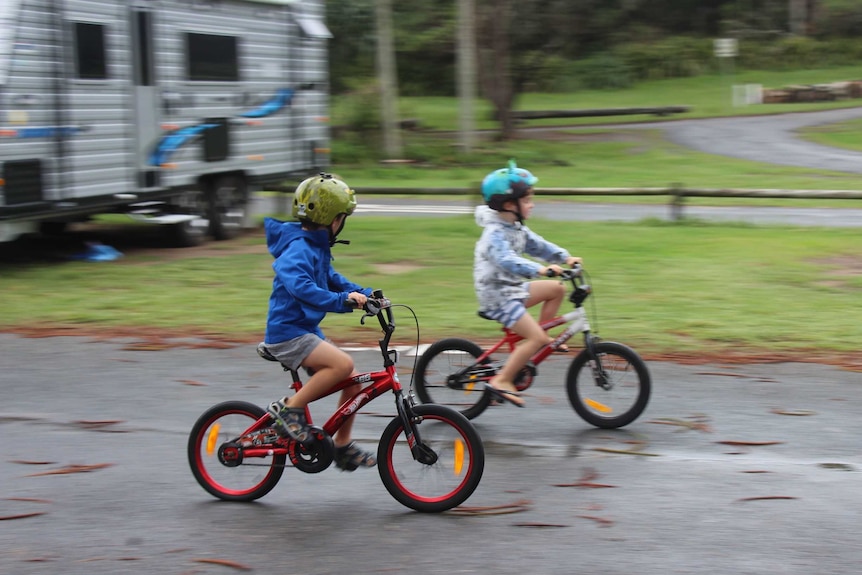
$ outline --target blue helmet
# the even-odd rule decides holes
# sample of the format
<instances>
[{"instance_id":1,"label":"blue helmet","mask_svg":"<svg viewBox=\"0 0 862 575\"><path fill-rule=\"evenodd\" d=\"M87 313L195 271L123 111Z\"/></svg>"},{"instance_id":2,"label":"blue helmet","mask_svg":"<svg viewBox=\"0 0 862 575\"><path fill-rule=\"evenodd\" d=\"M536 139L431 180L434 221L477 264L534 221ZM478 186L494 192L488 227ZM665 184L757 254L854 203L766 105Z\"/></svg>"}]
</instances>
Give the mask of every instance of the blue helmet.
<instances>
[{"instance_id":1,"label":"blue helmet","mask_svg":"<svg viewBox=\"0 0 862 575\"><path fill-rule=\"evenodd\" d=\"M481 189L484 200L491 209L500 210L504 202L518 199L527 195L529 188L533 187L538 180L531 172L522 168L518 168L514 160L510 160L507 168L503 168L493 171L484 178Z\"/></svg>"}]
</instances>

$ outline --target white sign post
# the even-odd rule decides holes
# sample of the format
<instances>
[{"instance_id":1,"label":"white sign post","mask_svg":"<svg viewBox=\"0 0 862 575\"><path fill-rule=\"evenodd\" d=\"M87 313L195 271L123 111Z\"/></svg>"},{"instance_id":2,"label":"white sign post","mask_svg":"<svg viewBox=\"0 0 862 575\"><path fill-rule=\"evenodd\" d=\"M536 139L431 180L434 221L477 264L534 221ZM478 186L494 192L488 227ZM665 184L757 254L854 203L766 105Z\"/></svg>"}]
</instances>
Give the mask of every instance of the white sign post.
<instances>
[{"instance_id":1,"label":"white sign post","mask_svg":"<svg viewBox=\"0 0 862 575\"><path fill-rule=\"evenodd\" d=\"M721 73L722 77L728 74L727 67L729 66L731 76L734 71L734 63L733 59L738 55L738 41L734 38L720 38L714 40L714 54L719 60ZM733 95L731 95L731 101L733 104ZM731 87L733 83L731 79Z\"/></svg>"}]
</instances>

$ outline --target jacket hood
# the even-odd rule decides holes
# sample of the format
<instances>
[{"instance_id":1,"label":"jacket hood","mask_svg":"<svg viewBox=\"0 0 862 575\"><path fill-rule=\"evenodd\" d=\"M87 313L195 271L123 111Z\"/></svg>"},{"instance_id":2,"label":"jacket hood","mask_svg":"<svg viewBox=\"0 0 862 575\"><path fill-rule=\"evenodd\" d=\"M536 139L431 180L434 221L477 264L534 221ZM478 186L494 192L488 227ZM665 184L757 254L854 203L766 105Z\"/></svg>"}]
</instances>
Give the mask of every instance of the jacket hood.
<instances>
[{"instance_id":1,"label":"jacket hood","mask_svg":"<svg viewBox=\"0 0 862 575\"><path fill-rule=\"evenodd\" d=\"M499 220L499 214L497 212L486 205L478 205L474 213L476 224L481 227L484 227L491 223Z\"/></svg>"},{"instance_id":2,"label":"jacket hood","mask_svg":"<svg viewBox=\"0 0 862 575\"><path fill-rule=\"evenodd\" d=\"M329 244L328 233L325 229L313 231L303 230L300 222L293 221L285 222L272 218L265 218L264 225L267 246L272 256L277 259L287 248L293 241L299 238L307 238L314 244L319 244L328 248Z\"/></svg>"}]
</instances>

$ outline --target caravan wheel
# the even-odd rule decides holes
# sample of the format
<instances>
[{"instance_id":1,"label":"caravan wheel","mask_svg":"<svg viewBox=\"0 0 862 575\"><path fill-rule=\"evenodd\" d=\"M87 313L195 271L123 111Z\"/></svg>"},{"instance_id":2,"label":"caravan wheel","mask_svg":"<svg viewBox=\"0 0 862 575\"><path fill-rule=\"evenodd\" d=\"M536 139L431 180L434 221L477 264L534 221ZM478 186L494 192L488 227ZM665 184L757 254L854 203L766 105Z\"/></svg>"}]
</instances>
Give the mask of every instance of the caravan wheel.
<instances>
[{"instance_id":1,"label":"caravan wheel","mask_svg":"<svg viewBox=\"0 0 862 575\"><path fill-rule=\"evenodd\" d=\"M199 189L191 189L174 198L173 204L178 213L199 216L195 219L170 225L172 244L178 247L190 247L201 245L206 240L209 224L207 209L208 203L204 192Z\"/></svg>"},{"instance_id":2,"label":"caravan wheel","mask_svg":"<svg viewBox=\"0 0 862 575\"><path fill-rule=\"evenodd\" d=\"M242 231L246 224L248 204L248 192L246 182L241 176L233 175L224 175L216 178L213 182L209 199L210 233L217 240L224 240L236 238Z\"/></svg>"}]
</instances>

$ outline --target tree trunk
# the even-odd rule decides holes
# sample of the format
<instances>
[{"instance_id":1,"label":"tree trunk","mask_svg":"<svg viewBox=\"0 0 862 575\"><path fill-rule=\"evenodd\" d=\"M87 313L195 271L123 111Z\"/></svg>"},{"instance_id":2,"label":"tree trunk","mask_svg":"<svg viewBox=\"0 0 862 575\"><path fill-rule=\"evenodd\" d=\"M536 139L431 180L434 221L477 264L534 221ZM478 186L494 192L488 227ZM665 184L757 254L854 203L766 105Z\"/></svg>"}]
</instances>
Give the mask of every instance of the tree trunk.
<instances>
[{"instance_id":1,"label":"tree trunk","mask_svg":"<svg viewBox=\"0 0 862 575\"><path fill-rule=\"evenodd\" d=\"M788 0L789 27L791 34L803 36L807 34L808 14L808 0Z\"/></svg>"},{"instance_id":2,"label":"tree trunk","mask_svg":"<svg viewBox=\"0 0 862 575\"><path fill-rule=\"evenodd\" d=\"M400 159L403 154L399 122L397 77L392 26L392 0L376 0L376 17L377 35L376 58L378 78L381 95L381 106L384 153L387 159Z\"/></svg>"},{"instance_id":3,"label":"tree trunk","mask_svg":"<svg viewBox=\"0 0 862 575\"><path fill-rule=\"evenodd\" d=\"M512 10L511 0L483 0L481 21L481 53L482 69L480 75L484 96L491 100L494 107L494 116L500 123L499 140L510 140L514 134L514 125L511 113L513 99L513 87L510 66L510 50L509 35Z\"/></svg>"},{"instance_id":4,"label":"tree trunk","mask_svg":"<svg viewBox=\"0 0 862 575\"><path fill-rule=\"evenodd\" d=\"M477 78L476 73L477 54L476 41L476 11L475 0L458 0L457 76L457 87L459 103L459 115L460 145L463 151L469 153L476 144L474 104L477 90L476 89Z\"/></svg>"}]
</instances>

